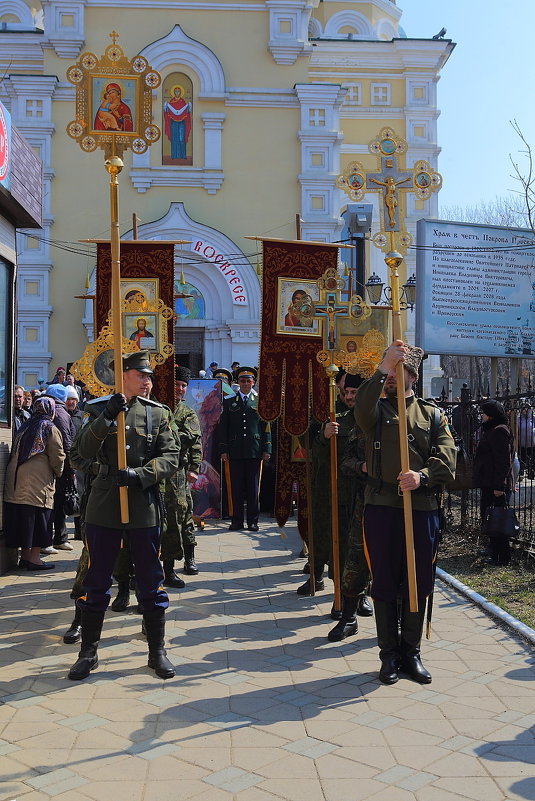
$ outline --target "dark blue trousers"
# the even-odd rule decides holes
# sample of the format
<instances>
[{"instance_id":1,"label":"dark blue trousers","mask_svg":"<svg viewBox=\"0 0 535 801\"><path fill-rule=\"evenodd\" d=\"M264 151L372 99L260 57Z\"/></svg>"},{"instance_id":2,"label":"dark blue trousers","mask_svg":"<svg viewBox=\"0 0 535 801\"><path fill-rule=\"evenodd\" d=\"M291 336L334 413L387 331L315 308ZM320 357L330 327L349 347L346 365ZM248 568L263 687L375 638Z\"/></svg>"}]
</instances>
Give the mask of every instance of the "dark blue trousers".
<instances>
[{"instance_id":1,"label":"dark blue trousers","mask_svg":"<svg viewBox=\"0 0 535 801\"><path fill-rule=\"evenodd\" d=\"M243 527L244 519L244 502L247 502L247 526L258 524L259 510L259 480L261 459L250 459L229 459L230 469L233 508L232 525Z\"/></svg>"},{"instance_id":2,"label":"dark blue trousers","mask_svg":"<svg viewBox=\"0 0 535 801\"><path fill-rule=\"evenodd\" d=\"M371 597L379 601L393 601L399 597L407 600L408 594L405 543L403 509L397 507L366 505L363 519L365 552L371 575ZM438 545L439 519L438 511L412 510L416 570L417 594L419 599L424 599L432 592L434 580L434 566Z\"/></svg>"},{"instance_id":3,"label":"dark blue trousers","mask_svg":"<svg viewBox=\"0 0 535 801\"><path fill-rule=\"evenodd\" d=\"M127 537L133 563L135 568L137 598L144 612L149 612L157 607L166 609L169 603L167 594L161 585L164 577L159 555L160 534L158 527L127 529L113 529L87 523L85 535L89 558L89 565L83 584L85 594L77 600L78 607L95 611L106 611L110 600L110 588L112 584L112 573L116 558L121 546L122 536Z\"/></svg>"}]
</instances>

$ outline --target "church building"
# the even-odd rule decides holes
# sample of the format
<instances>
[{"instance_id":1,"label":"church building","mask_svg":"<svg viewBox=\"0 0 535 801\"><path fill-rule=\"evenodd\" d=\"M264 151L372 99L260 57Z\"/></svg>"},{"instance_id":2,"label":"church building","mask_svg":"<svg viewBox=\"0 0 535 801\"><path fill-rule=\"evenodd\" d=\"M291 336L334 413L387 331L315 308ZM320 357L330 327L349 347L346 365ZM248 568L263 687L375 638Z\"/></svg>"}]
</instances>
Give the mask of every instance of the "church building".
<instances>
[{"instance_id":1,"label":"church building","mask_svg":"<svg viewBox=\"0 0 535 801\"><path fill-rule=\"evenodd\" d=\"M260 244L243 237L260 236L296 239L296 214L299 218L301 239L331 242L341 240L344 226L343 212L350 201L336 180L350 162L360 161L370 170L377 164L367 145L387 126L407 141L406 168L423 159L438 170L437 83L454 45L445 39L413 39L401 26L402 9L392 0L181 0L2 0L0 7L0 58L3 77L0 99L11 113L11 118L43 163L43 231L21 230L18 235L18 382L29 388L54 374L56 366L77 360L94 334L92 297L95 292L95 248L82 240L109 238L108 178L102 151L84 153L66 130L75 113L75 88L66 78L67 69L85 52L100 57L113 41L131 58L140 53L161 76L161 84L153 93L153 117L162 137L144 153L125 152L125 166L119 178L119 218L122 239L132 239L135 214L139 239L187 240L175 248L176 313L175 346L178 361L197 371L214 361L227 368L234 361L258 364L261 272ZM103 87L98 125L117 125L113 109L122 108L122 119L135 112L136 98L111 83ZM406 193L406 228L416 239L416 220L437 215L437 195L422 200ZM366 249L367 273L375 272L386 281L383 253L368 243ZM380 193L370 192L364 200L371 205L370 234L379 229ZM414 272L415 256L407 253L406 276ZM415 325L410 314L406 324L409 339Z\"/></svg>"}]
</instances>

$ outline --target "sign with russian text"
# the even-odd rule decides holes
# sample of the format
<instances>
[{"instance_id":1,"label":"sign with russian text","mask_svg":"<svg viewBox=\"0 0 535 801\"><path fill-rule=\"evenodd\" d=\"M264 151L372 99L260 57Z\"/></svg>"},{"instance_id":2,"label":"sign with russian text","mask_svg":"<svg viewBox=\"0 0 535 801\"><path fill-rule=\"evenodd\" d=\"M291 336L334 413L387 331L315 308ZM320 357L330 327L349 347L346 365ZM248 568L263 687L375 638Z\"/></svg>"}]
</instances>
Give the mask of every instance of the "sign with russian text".
<instances>
[{"instance_id":1,"label":"sign with russian text","mask_svg":"<svg viewBox=\"0 0 535 801\"><path fill-rule=\"evenodd\" d=\"M0 102L0 183L5 189L9 188L10 157L11 141L11 117L4 105Z\"/></svg>"},{"instance_id":2,"label":"sign with russian text","mask_svg":"<svg viewBox=\"0 0 535 801\"><path fill-rule=\"evenodd\" d=\"M420 220L417 225L417 273L416 342L429 353L438 354L535 358L535 234L529 230L433 220Z\"/></svg>"},{"instance_id":3,"label":"sign with russian text","mask_svg":"<svg viewBox=\"0 0 535 801\"><path fill-rule=\"evenodd\" d=\"M248 305L248 300L245 286L237 264L235 258L227 257L218 251L210 242L201 240L195 240L192 244L192 252L199 254L216 267L222 274L230 290L233 304L240 305Z\"/></svg>"}]
</instances>

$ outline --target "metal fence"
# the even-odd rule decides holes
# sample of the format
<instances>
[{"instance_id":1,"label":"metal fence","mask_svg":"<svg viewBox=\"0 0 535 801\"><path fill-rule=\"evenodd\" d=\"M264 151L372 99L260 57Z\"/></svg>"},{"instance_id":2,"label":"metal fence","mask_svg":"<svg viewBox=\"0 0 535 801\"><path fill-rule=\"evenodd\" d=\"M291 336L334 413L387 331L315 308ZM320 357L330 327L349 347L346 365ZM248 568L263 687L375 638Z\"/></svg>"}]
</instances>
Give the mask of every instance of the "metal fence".
<instances>
[{"instance_id":1,"label":"metal fence","mask_svg":"<svg viewBox=\"0 0 535 801\"><path fill-rule=\"evenodd\" d=\"M520 526L519 533L513 544L528 556L535 557L535 537L533 507L535 492L535 393L530 386L528 391L521 392L519 387L516 394L504 394L494 396L505 408L515 440L515 451L516 455L514 468L515 488L509 504L514 507ZM479 438L480 420L479 404L484 398L472 399L469 388L465 385L461 391L461 397L455 401L449 401L443 396L437 403L445 411L456 434L462 439L466 451L473 459ZM479 489L472 489L459 492L449 491L446 496L446 509L454 521L477 530L480 526Z\"/></svg>"}]
</instances>

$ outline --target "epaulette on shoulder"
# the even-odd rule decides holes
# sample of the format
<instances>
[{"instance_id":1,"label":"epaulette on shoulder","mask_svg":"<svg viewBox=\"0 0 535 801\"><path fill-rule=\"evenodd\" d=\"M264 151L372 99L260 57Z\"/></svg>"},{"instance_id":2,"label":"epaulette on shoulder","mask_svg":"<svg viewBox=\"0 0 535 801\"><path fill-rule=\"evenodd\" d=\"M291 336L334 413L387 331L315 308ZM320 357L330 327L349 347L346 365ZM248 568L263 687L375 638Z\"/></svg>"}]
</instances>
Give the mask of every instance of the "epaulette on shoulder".
<instances>
[{"instance_id":1,"label":"epaulette on shoulder","mask_svg":"<svg viewBox=\"0 0 535 801\"><path fill-rule=\"evenodd\" d=\"M419 398L417 399L419 404L424 406L428 406L432 408L436 408L440 409L440 408L435 401L428 399L423 399Z\"/></svg>"},{"instance_id":2,"label":"epaulette on shoulder","mask_svg":"<svg viewBox=\"0 0 535 801\"><path fill-rule=\"evenodd\" d=\"M143 403L151 405L156 407L163 408L165 406L161 403L156 401L149 398L138 396L138 399Z\"/></svg>"},{"instance_id":3,"label":"epaulette on shoulder","mask_svg":"<svg viewBox=\"0 0 535 801\"><path fill-rule=\"evenodd\" d=\"M106 402L113 396L110 394L105 396L99 397L86 401L85 406L87 406L98 403L102 402Z\"/></svg>"}]
</instances>

